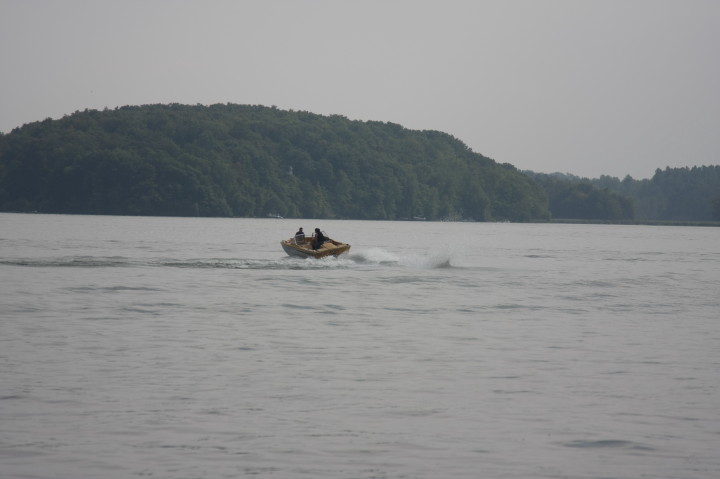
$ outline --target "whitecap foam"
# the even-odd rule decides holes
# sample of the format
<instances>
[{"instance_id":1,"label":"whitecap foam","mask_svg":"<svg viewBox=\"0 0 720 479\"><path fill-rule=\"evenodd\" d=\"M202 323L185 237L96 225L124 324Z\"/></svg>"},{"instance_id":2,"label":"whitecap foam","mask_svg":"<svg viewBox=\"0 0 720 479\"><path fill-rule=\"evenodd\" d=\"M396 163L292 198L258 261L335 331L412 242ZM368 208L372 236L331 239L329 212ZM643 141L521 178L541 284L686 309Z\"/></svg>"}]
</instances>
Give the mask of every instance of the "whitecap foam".
<instances>
[{"instance_id":1,"label":"whitecap foam","mask_svg":"<svg viewBox=\"0 0 720 479\"><path fill-rule=\"evenodd\" d=\"M399 262L399 258L394 254L381 248L372 248L370 249L351 254L349 258L358 263L390 264L396 264Z\"/></svg>"},{"instance_id":2,"label":"whitecap foam","mask_svg":"<svg viewBox=\"0 0 720 479\"><path fill-rule=\"evenodd\" d=\"M361 264L397 265L414 268L423 269L447 268L454 267L451 263L452 258L452 254L445 251L434 254L427 255L419 254L396 254L381 248L373 248L352 254L349 258L356 263Z\"/></svg>"},{"instance_id":3,"label":"whitecap foam","mask_svg":"<svg viewBox=\"0 0 720 479\"><path fill-rule=\"evenodd\" d=\"M447 252L439 252L439 253L428 255L409 255L405 256L400 260L400 264L410 267L425 269L448 268L452 267L451 262L451 255Z\"/></svg>"}]
</instances>

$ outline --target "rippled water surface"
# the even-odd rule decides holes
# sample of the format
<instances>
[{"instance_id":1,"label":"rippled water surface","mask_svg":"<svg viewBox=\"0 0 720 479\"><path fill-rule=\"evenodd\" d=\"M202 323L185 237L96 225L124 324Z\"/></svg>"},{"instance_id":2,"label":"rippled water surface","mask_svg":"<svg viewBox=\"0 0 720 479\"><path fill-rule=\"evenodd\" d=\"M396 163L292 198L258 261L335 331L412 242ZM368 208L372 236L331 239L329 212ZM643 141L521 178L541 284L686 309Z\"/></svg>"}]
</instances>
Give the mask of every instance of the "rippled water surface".
<instances>
[{"instance_id":1,"label":"rippled water surface","mask_svg":"<svg viewBox=\"0 0 720 479\"><path fill-rule=\"evenodd\" d=\"M571 225L62 216L0 214L0 476L10 478L189 478L254 477L293 478L720 478L720 228ZM337 259L307 260L286 257L278 243L299 228L323 228L331 237L353 244L350 253Z\"/></svg>"}]
</instances>

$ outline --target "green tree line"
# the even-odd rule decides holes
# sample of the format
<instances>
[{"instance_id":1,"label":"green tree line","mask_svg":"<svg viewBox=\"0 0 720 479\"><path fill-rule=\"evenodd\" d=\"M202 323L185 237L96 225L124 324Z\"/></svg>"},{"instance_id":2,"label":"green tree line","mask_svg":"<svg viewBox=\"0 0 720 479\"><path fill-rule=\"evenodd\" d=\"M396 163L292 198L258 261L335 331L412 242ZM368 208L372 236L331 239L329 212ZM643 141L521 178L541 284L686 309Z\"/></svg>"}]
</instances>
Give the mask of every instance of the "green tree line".
<instances>
[{"instance_id":1,"label":"green tree line","mask_svg":"<svg viewBox=\"0 0 720 479\"><path fill-rule=\"evenodd\" d=\"M588 180L571 181L564 175L525 172L546 190L549 200L549 206L553 218L560 219L626 221L635 219L635 208L633 199L613 191L608 188L599 188Z\"/></svg>"},{"instance_id":2,"label":"green tree line","mask_svg":"<svg viewBox=\"0 0 720 479\"><path fill-rule=\"evenodd\" d=\"M102 111L84 110L57 120L48 119L24 125L0 137L0 211L92 214L191 216L267 216L394 220L407 218L529 221L549 219L548 198L541 186L509 164L500 164L475 152L450 135L436 131L412 131L394 123L353 121L341 116L324 116L302 111L285 111L272 107L226 104L208 106L171 104L131 106Z\"/></svg>"},{"instance_id":3,"label":"green tree line","mask_svg":"<svg viewBox=\"0 0 720 479\"><path fill-rule=\"evenodd\" d=\"M353 121L338 115L327 116L262 106L222 104L208 106L174 104L129 106L103 111L87 110L57 119L30 123L0 136L0 211L92 214L188 216L267 216L395 220L422 217L432 220L455 219L482 221L542 221L550 219L624 220L720 220L720 165L659 170L648 180L603 176L593 180L566 174L521 173L509 163L500 164L469 149L465 144L445 132L408 130L397 124L374 121Z\"/></svg>"},{"instance_id":4,"label":"green tree line","mask_svg":"<svg viewBox=\"0 0 720 479\"><path fill-rule=\"evenodd\" d=\"M591 185L597 189L631 199L634 204L635 220L690 221L720 221L720 166L703 166L657 169L652 178L637 180L628 175L623 179L604 175L595 179L588 179L566 174L549 175L556 181L577 187L581 185ZM557 215L550 198L551 208L554 217ZM530 176L538 176L533 172Z\"/></svg>"}]
</instances>

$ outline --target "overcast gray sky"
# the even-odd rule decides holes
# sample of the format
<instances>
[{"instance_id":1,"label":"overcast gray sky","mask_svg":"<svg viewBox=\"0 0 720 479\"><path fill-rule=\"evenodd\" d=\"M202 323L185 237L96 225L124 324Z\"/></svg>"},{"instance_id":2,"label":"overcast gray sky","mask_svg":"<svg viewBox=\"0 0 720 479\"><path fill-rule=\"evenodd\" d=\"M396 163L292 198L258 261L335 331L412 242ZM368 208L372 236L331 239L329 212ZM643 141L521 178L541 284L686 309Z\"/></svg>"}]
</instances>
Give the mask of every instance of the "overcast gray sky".
<instances>
[{"instance_id":1,"label":"overcast gray sky","mask_svg":"<svg viewBox=\"0 0 720 479\"><path fill-rule=\"evenodd\" d=\"M275 105L279 108L398 123L410 129L445 131L494 160L539 172L567 172L582 176L651 177L656 168L720 164L720 0L256 0L45 0L0 0L0 132L49 117L58 118L78 110L155 103L228 103Z\"/></svg>"}]
</instances>

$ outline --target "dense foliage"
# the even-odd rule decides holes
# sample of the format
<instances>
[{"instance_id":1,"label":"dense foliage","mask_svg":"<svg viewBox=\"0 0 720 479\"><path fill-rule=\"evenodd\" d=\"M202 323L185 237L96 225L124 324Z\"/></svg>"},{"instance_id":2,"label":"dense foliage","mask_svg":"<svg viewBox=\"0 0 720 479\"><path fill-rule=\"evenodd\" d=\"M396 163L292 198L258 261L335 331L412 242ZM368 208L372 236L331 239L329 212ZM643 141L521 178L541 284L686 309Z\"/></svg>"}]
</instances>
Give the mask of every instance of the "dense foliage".
<instances>
[{"instance_id":1,"label":"dense foliage","mask_svg":"<svg viewBox=\"0 0 720 479\"><path fill-rule=\"evenodd\" d=\"M621 195L606 188L599 188L593 185L589 180L581 181L571 181L561 176L556 175L526 172L544 188L549 198L549 204L552 217L556 219L572 219L622 221L634 219L634 204L632 199Z\"/></svg>"},{"instance_id":2,"label":"dense foliage","mask_svg":"<svg viewBox=\"0 0 720 479\"><path fill-rule=\"evenodd\" d=\"M450 135L435 131L412 131L392 123L352 121L344 117L280 110L273 107L234 105L191 106L175 104L126 107L103 111L85 110L60 119L31 123L0 137L0 211L95 214L211 216L267 216L370 219L449 218L525 221L549 218L547 195L539 185L510 165L498 163L472 151Z\"/></svg>"},{"instance_id":3,"label":"dense foliage","mask_svg":"<svg viewBox=\"0 0 720 479\"><path fill-rule=\"evenodd\" d=\"M627 175L622 181L616 177L604 176L589 180L570 175L555 175L556 179L572 183L576 185L589 183L602 190L614 192L632 199L635 206L635 217L639 220L690 221L720 221L720 166L697 166L692 167L657 169L651 179L636 180ZM553 216L557 217L551 197L551 209Z\"/></svg>"}]
</instances>

